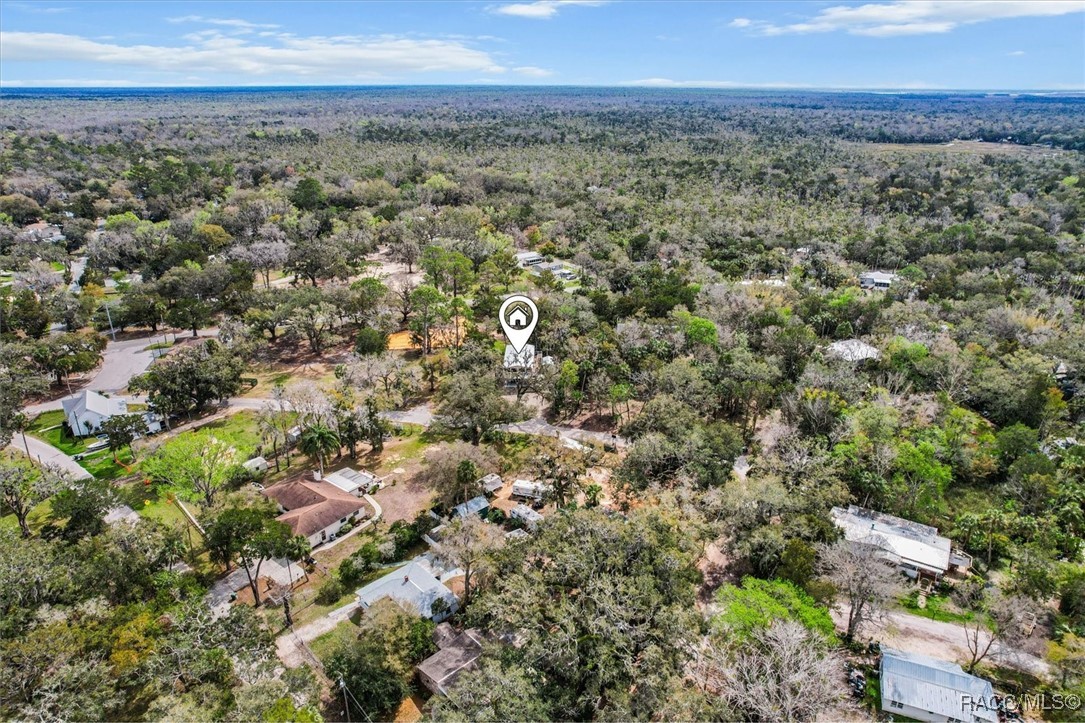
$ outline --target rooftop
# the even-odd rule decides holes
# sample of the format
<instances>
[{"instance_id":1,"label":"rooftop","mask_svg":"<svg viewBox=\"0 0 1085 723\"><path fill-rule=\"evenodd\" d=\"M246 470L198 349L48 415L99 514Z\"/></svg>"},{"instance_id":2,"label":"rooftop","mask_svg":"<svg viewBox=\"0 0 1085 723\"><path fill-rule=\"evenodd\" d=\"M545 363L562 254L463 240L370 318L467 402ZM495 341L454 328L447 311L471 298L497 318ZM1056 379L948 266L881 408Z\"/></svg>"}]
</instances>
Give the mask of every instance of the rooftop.
<instances>
[{"instance_id":1,"label":"rooftop","mask_svg":"<svg viewBox=\"0 0 1085 723\"><path fill-rule=\"evenodd\" d=\"M876 360L881 358L881 353L877 348L858 339L849 339L834 342L828 346L829 354L850 362L857 362L871 359Z\"/></svg>"},{"instance_id":2,"label":"rooftop","mask_svg":"<svg viewBox=\"0 0 1085 723\"><path fill-rule=\"evenodd\" d=\"M89 411L105 417L127 414L127 404L123 399L107 397L97 392L90 390L84 390L78 396L62 400L62 406L66 416L74 412L77 416Z\"/></svg>"},{"instance_id":3,"label":"rooftop","mask_svg":"<svg viewBox=\"0 0 1085 723\"><path fill-rule=\"evenodd\" d=\"M457 517L465 518L473 514L478 514L485 510L490 506L488 501L484 496L480 495L473 498L462 504L455 506L452 510L452 514Z\"/></svg>"},{"instance_id":4,"label":"rooftop","mask_svg":"<svg viewBox=\"0 0 1085 723\"><path fill-rule=\"evenodd\" d=\"M278 484L264 490L263 494L276 502L287 511L277 518L288 525L295 534L307 537L325 529L344 517L348 517L365 508L367 504L362 500L328 482L304 479L297 479Z\"/></svg>"},{"instance_id":5,"label":"rooftop","mask_svg":"<svg viewBox=\"0 0 1085 723\"><path fill-rule=\"evenodd\" d=\"M945 537L939 536L936 528L882 513L852 505L845 509L835 506L830 512L835 523L842 529L847 540L873 545L889 553L897 563L906 562L931 572L944 573L950 566L951 541Z\"/></svg>"},{"instance_id":6,"label":"rooftop","mask_svg":"<svg viewBox=\"0 0 1085 723\"><path fill-rule=\"evenodd\" d=\"M324 479L329 483L344 491L352 494L357 490L368 491L370 486L378 482L378 478L373 474L365 470L355 470L348 467L326 475Z\"/></svg>"},{"instance_id":7,"label":"rooftop","mask_svg":"<svg viewBox=\"0 0 1085 723\"><path fill-rule=\"evenodd\" d=\"M432 680L436 686L435 692L444 694L462 672L473 666L482 653L482 639L477 630L468 629L451 638L439 642L440 650L422 662L418 667L419 673L425 678Z\"/></svg>"},{"instance_id":8,"label":"rooftop","mask_svg":"<svg viewBox=\"0 0 1085 723\"><path fill-rule=\"evenodd\" d=\"M381 598L389 597L400 603L409 603L424 617L429 618L433 617L432 606L437 599L444 599L448 604L450 610L454 610L458 603L454 594L434 576L430 570L415 560L358 590L356 595L362 608L368 608Z\"/></svg>"},{"instance_id":9,"label":"rooftop","mask_svg":"<svg viewBox=\"0 0 1085 723\"><path fill-rule=\"evenodd\" d=\"M966 702L992 702L994 692L991 683L984 679L965 673L959 665L918 654L882 648L881 687L883 701L891 700L950 719L963 720L994 721L998 719L994 706L977 705L974 710Z\"/></svg>"}]
</instances>

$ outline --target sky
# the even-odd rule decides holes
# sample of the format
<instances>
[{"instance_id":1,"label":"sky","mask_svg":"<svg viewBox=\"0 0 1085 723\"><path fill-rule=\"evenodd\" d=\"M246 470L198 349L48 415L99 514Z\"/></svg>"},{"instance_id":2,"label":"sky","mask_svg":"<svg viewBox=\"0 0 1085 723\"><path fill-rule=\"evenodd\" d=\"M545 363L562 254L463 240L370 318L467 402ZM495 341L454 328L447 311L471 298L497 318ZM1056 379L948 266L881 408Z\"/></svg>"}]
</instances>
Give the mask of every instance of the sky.
<instances>
[{"instance_id":1,"label":"sky","mask_svg":"<svg viewBox=\"0 0 1085 723\"><path fill-rule=\"evenodd\" d=\"M1085 0L897 0L861 2L639 2L631 0L528 0L521 2L446 2L401 0L397 2L84 2L52 0L0 0L0 87L168 86L441 84L558 85L739 88L1047 90L1085 92Z\"/></svg>"}]
</instances>

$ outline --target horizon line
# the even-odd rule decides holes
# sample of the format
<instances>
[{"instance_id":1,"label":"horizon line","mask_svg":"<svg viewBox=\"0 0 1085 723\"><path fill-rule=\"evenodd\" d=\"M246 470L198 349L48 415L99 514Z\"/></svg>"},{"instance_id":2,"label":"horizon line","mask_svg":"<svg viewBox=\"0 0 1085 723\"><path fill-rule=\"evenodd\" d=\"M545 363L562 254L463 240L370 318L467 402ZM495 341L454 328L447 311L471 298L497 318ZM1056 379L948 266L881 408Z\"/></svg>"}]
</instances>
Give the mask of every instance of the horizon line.
<instances>
[{"instance_id":1,"label":"horizon line","mask_svg":"<svg viewBox=\"0 0 1085 723\"><path fill-rule=\"evenodd\" d=\"M345 89L441 88L450 89L466 88L475 89L579 89L651 91L712 91L716 92L749 91L840 93L852 92L914 94L982 93L1042 95L1085 95L1085 86L1075 89L1039 88L972 88L868 86L833 86L737 85L724 87L711 85L662 85L631 83L605 84L539 84L451 83L289 84L266 85L248 84L95 85L20 85L9 85L0 79L0 93L7 91L124 91L155 90L161 91L178 90L300 90Z\"/></svg>"}]
</instances>

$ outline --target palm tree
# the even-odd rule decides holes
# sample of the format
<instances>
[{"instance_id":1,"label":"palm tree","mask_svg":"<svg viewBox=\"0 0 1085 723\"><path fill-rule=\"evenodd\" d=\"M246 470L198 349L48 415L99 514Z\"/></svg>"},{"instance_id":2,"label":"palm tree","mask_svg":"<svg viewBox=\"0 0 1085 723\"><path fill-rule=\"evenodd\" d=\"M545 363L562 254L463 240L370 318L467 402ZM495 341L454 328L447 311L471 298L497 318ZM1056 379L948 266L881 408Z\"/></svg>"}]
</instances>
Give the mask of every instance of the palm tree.
<instances>
[{"instance_id":1,"label":"palm tree","mask_svg":"<svg viewBox=\"0 0 1085 723\"><path fill-rule=\"evenodd\" d=\"M317 423L305 429L299 440L299 448L306 454L318 460L321 477L323 475L326 456L333 452L337 452L340 448L340 439L335 430L321 423Z\"/></svg>"}]
</instances>

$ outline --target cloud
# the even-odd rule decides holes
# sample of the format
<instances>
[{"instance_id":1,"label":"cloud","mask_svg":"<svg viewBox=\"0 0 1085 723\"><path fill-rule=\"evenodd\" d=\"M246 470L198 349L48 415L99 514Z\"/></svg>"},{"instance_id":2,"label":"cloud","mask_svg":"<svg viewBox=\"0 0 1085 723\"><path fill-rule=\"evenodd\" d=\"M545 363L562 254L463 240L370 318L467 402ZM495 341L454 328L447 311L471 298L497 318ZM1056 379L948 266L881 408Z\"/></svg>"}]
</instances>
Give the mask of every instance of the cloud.
<instances>
[{"instance_id":1,"label":"cloud","mask_svg":"<svg viewBox=\"0 0 1085 723\"><path fill-rule=\"evenodd\" d=\"M513 68L513 71L522 75L533 77L548 77L553 75L553 71L535 66L522 66Z\"/></svg>"},{"instance_id":2,"label":"cloud","mask_svg":"<svg viewBox=\"0 0 1085 723\"><path fill-rule=\"evenodd\" d=\"M1018 57L1025 56L1026 52L1022 50L1014 50L1006 54L1009 56L1014 57Z\"/></svg>"},{"instance_id":3,"label":"cloud","mask_svg":"<svg viewBox=\"0 0 1085 723\"><path fill-rule=\"evenodd\" d=\"M490 7L489 10L494 13L532 19L549 19L557 15L561 8L569 6L588 6L593 7L607 4L608 0L535 0L534 2L505 4Z\"/></svg>"},{"instance_id":4,"label":"cloud","mask_svg":"<svg viewBox=\"0 0 1085 723\"><path fill-rule=\"evenodd\" d=\"M46 14L57 14L71 11L74 7L59 7L45 6L38 4L15 2L4 3L4 7L20 10L33 13Z\"/></svg>"},{"instance_id":5,"label":"cloud","mask_svg":"<svg viewBox=\"0 0 1085 723\"><path fill-rule=\"evenodd\" d=\"M248 30L265 29L272 29L281 28L279 24L254 23L246 20L233 18L211 18L195 15L167 18L167 21L171 23L198 23L229 27Z\"/></svg>"},{"instance_id":6,"label":"cloud","mask_svg":"<svg viewBox=\"0 0 1085 723\"><path fill-rule=\"evenodd\" d=\"M731 22L731 27L744 28L756 34L769 36L837 32L863 36L878 37L947 33L960 26L994 20L1016 18L1057 16L1085 11L1085 0L974 0L967 2L960 0L898 0L891 2L833 6L821 10L818 14L803 22L781 25L766 21L737 18Z\"/></svg>"},{"instance_id":7,"label":"cloud","mask_svg":"<svg viewBox=\"0 0 1085 723\"><path fill-rule=\"evenodd\" d=\"M280 32L275 38L258 40L218 35L191 37L188 45L118 45L69 34L24 32L0 32L0 63L62 61L82 63L88 68L122 66L141 71L156 71L176 74L181 77L195 73L208 74L283 84L290 80L325 82L375 81L419 73L455 72L500 73L505 70L486 52L457 41L389 36L314 36L302 37ZM177 78L165 77L166 83Z\"/></svg>"}]
</instances>

